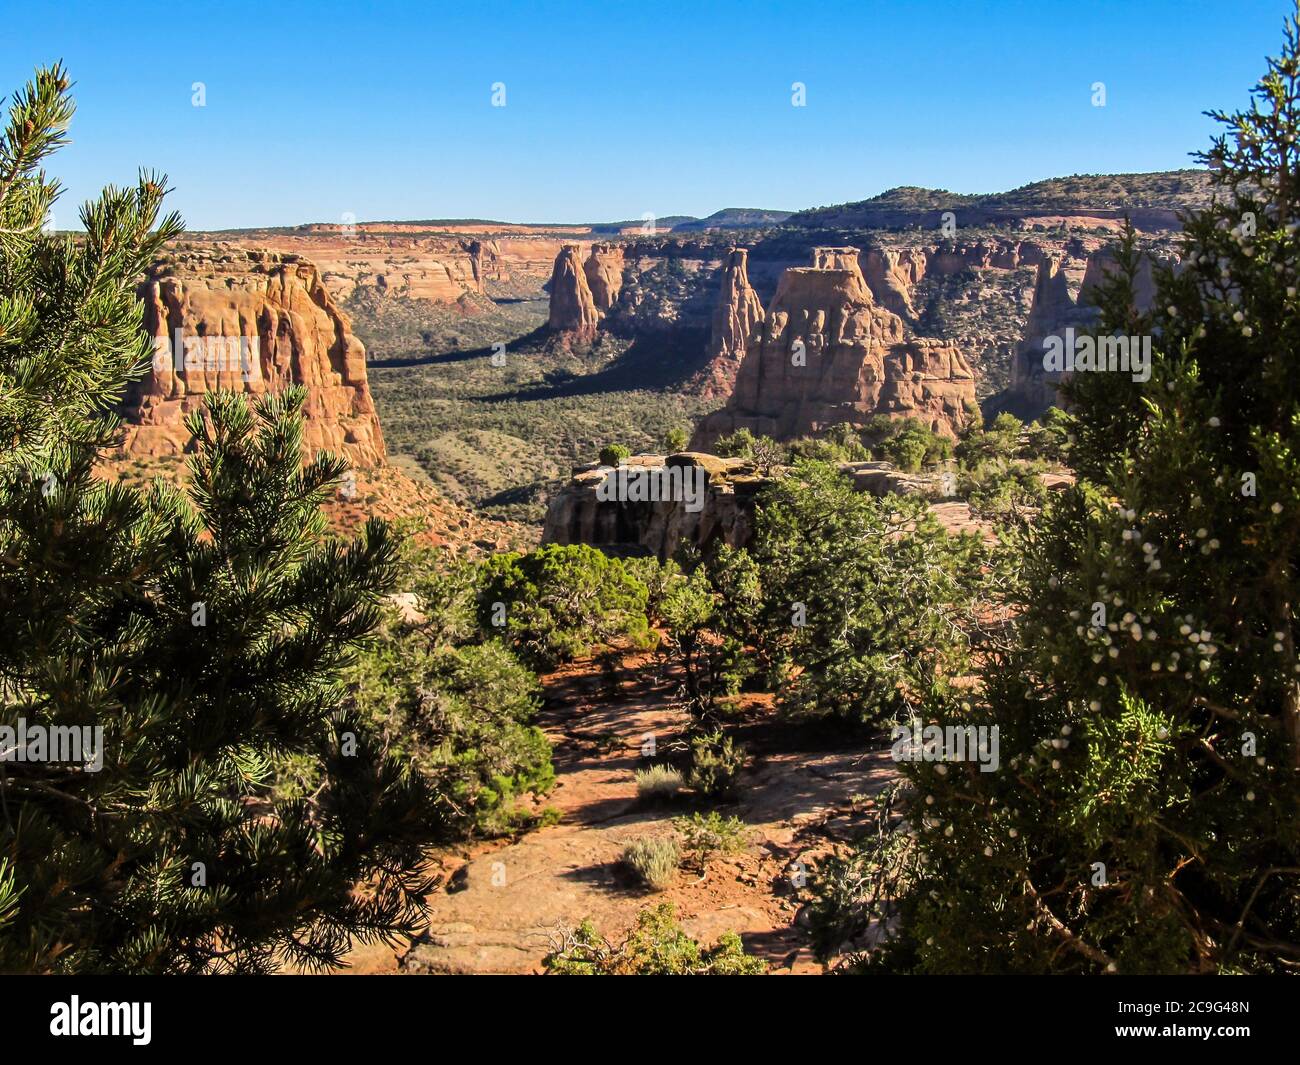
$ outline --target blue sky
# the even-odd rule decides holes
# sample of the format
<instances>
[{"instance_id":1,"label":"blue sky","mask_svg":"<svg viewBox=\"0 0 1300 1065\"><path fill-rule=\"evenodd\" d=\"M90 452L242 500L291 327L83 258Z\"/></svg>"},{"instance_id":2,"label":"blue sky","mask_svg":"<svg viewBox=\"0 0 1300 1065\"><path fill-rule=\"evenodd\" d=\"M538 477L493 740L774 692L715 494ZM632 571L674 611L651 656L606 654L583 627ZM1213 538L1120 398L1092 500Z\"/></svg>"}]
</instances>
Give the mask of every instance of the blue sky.
<instances>
[{"instance_id":1,"label":"blue sky","mask_svg":"<svg viewBox=\"0 0 1300 1065\"><path fill-rule=\"evenodd\" d=\"M903 183L985 193L1065 174L1178 168L1206 143L1212 127L1202 110L1240 107L1278 46L1290 0L1131 0L1127 2L783 2L531 3L506 0L398 3L186 2L115 4L66 2L8 4L0 38L0 93L13 91L38 63L64 58L77 84L73 142L48 167L68 187L56 223L70 226L75 205L106 183L131 181L140 165L164 170L175 189L170 201L195 229L371 219L466 218L569 222L710 213L727 205L795 209L864 198ZM791 106L792 83L806 84L806 107ZM191 106L193 82L206 86L206 107ZM1092 106L1092 84L1106 85L1106 107ZM490 104L496 82L505 84L506 107Z\"/></svg>"}]
</instances>

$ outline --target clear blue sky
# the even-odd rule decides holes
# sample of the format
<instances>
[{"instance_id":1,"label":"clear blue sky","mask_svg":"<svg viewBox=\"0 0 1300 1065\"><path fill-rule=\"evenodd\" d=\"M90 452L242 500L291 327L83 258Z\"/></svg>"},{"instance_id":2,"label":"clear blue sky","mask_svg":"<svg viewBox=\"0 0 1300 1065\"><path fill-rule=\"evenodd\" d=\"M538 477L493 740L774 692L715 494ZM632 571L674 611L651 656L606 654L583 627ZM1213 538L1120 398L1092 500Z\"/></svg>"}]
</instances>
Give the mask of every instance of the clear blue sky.
<instances>
[{"instance_id":1,"label":"clear blue sky","mask_svg":"<svg viewBox=\"0 0 1300 1065\"><path fill-rule=\"evenodd\" d=\"M726 206L797 208L861 199L902 183L985 193L1064 173L1175 169L1206 144L1212 125L1200 111L1243 106L1268 54L1276 54L1290 0L1040 0L1036 2L661 2L321 2L13 3L0 16L0 93L19 86L36 63L64 58L77 84L73 142L48 168L68 186L57 223L71 225L74 206L107 182L131 181L139 165L165 170L176 190L170 200L193 228L289 225L318 220L482 217L520 221L590 221L711 212ZM791 84L807 85L807 107L791 107ZM490 106L494 82L505 82L507 107ZM1107 107L1091 106L1092 85L1106 84ZM190 105L195 81L206 84L206 107Z\"/></svg>"}]
</instances>

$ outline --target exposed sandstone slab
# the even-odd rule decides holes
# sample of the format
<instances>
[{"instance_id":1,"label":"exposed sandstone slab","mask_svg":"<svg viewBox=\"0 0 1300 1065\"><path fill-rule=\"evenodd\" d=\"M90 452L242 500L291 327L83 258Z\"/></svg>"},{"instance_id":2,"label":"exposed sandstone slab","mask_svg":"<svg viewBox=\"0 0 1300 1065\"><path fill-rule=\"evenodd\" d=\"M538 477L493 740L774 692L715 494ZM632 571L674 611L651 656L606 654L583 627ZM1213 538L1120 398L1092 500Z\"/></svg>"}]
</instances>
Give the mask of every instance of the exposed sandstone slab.
<instances>
[{"instance_id":1,"label":"exposed sandstone slab","mask_svg":"<svg viewBox=\"0 0 1300 1065\"><path fill-rule=\"evenodd\" d=\"M756 498L774 477L760 473L748 460L691 452L664 456L631 456L624 465L631 469L658 472L674 466L699 470L703 485L702 506L694 511L683 498L635 501L603 498L611 493L600 488L615 471L595 464L576 467L571 481L550 499L542 543L587 544L619 555L654 555L662 559L670 558L685 541L703 550L719 542L735 547L746 547L753 539ZM852 479L855 490L879 496L920 492L927 486L923 480L904 474L887 462L842 463L841 469Z\"/></svg>"}]
</instances>

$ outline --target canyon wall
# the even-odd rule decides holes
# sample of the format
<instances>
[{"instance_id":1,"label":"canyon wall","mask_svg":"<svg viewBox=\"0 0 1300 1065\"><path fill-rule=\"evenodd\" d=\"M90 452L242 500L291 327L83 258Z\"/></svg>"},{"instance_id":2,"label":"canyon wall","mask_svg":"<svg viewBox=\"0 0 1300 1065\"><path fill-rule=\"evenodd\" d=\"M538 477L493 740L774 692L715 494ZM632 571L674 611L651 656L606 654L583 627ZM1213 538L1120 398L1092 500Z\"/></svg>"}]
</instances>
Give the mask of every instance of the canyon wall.
<instances>
[{"instance_id":1,"label":"canyon wall","mask_svg":"<svg viewBox=\"0 0 1300 1065\"><path fill-rule=\"evenodd\" d=\"M1053 256L1044 260L1038 267L1031 308L1022 338L1013 355L1010 386L992 400L992 411L1007 410L1024 419L1036 419L1050 407L1064 405L1059 389L1064 374L1047 370L1043 364L1048 337L1061 336L1068 327L1081 334L1097 326L1099 312L1095 304L1099 287L1118 267L1113 244L1095 249L1088 255L1076 299L1071 293L1068 278L1060 259ZM1134 281L1134 302L1138 310L1147 311L1155 299L1154 261L1151 254L1142 254Z\"/></svg>"},{"instance_id":2,"label":"canyon wall","mask_svg":"<svg viewBox=\"0 0 1300 1065\"><path fill-rule=\"evenodd\" d=\"M623 283L624 253L622 246L606 242L597 242L592 245L589 255L584 264L584 271L596 310L602 314L607 313L617 301Z\"/></svg>"},{"instance_id":3,"label":"canyon wall","mask_svg":"<svg viewBox=\"0 0 1300 1065\"><path fill-rule=\"evenodd\" d=\"M206 393L221 388L257 396L297 384L307 386L304 443L309 452L328 450L347 455L357 466L381 466L385 459L384 441L367 381L365 350L326 288L316 265L297 256L227 247L179 248L153 264L138 290L145 307L145 328L155 339L155 357L148 375L129 386L121 410L125 423L124 453L137 456L178 455L191 444L183 417L202 406Z\"/></svg>"}]
</instances>

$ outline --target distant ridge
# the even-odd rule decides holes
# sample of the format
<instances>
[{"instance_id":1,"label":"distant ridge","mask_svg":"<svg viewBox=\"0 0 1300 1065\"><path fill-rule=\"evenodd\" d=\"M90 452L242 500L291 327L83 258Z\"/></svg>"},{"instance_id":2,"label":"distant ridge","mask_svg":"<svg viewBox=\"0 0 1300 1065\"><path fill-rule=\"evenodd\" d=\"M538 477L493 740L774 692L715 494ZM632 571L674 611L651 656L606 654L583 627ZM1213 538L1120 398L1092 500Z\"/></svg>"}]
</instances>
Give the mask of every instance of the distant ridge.
<instances>
[{"instance_id":1,"label":"distant ridge","mask_svg":"<svg viewBox=\"0 0 1300 1065\"><path fill-rule=\"evenodd\" d=\"M667 215L653 218L656 231L680 233L786 226L805 228L888 228L933 222L933 216L944 211L964 212L963 224L996 221L1024 214L1121 216L1132 212L1144 213L1148 221L1164 219L1174 226L1176 212L1205 206L1211 198L1210 173L1202 168L1170 171L1120 174L1081 174L1040 180L1009 191L983 194L965 194L914 186L898 186L867 199L791 212L764 208L726 207L704 218L688 215ZM512 222L478 218L357 221L354 228L369 233L535 232L597 237L632 233L649 222L647 218L575 223ZM209 232L234 236L245 234L308 235L343 231L342 222L314 222L295 226L235 228Z\"/></svg>"},{"instance_id":2,"label":"distant ridge","mask_svg":"<svg viewBox=\"0 0 1300 1065\"><path fill-rule=\"evenodd\" d=\"M963 212L966 224L1032 213L1041 214L1114 216L1129 213L1167 212L1172 223L1175 212L1205 206L1211 198L1210 174L1202 168L1150 173L1079 175L1041 180L1006 192L973 195L911 186L893 188L869 199L800 211L785 220L786 225L810 228L843 227L891 227L908 223L910 216L920 217L943 211Z\"/></svg>"}]
</instances>

